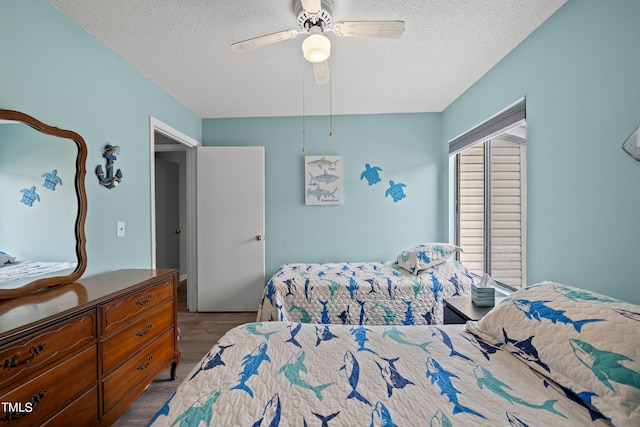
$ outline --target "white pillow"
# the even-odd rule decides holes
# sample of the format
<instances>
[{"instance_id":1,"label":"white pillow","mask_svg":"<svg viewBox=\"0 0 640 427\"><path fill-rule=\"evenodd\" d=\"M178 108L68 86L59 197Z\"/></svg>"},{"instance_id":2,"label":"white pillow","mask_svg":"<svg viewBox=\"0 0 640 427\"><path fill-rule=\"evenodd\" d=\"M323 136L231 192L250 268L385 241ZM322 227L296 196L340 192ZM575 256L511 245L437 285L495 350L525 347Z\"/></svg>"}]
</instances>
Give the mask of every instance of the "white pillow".
<instances>
[{"instance_id":1,"label":"white pillow","mask_svg":"<svg viewBox=\"0 0 640 427\"><path fill-rule=\"evenodd\" d=\"M466 329L494 345L500 346L511 352L532 368L580 396L588 396L584 402L594 407L617 426L637 425L640 415L640 306L618 300L589 291L552 282L543 282L512 294L477 322L467 322Z\"/></svg>"},{"instance_id":2,"label":"white pillow","mask_svg":"<svg viewBox=\"0 0 640 427\"><path fill-rule=\"evenodd\" d=\"M462 249L455 245L446 243L430 243L419 245L404 251L398 255L397 260L398 265L408 271L416 275L429 268L445 262L454 256L457 251Z\"/></svg>"},{"instance_id":3,"label":"white pillow","mask_svg":"<svg viewBox=\"0 0 640 427\"><path fill-rule=\"evenodd\" d=\"M5 253L0 251L0 266L4 266L6 264L15 263L15 257L13 257Z\"/></svg>"}]
</instances>

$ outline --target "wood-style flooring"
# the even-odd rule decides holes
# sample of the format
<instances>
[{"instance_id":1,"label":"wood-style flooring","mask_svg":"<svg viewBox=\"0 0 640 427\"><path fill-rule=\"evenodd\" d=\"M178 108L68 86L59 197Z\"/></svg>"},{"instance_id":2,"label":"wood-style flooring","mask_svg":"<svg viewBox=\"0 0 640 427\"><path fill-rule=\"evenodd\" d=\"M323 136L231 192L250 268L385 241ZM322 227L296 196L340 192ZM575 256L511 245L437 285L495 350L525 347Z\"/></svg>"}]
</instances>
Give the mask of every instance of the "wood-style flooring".
<instances>
[{"instance_id":1,"label":"wood-style flooring","mask_svg":"<svg viewBox=\"0 0 640 427\"><path fill-rule=\"evenodd\" d=\"M177 369L177 380L170 381L170 369L163 371L137 400L118 420L114 425L120 427L134 427L146 426L149 421L169 398L176 388L192 369L226 331L238 325L255 321L257 312L223 313L193 313L187 311L186 296L186 283L182 282L178 288L178 325L180 329L179 349L183 355Z\"/></svg>"}]
</instances>

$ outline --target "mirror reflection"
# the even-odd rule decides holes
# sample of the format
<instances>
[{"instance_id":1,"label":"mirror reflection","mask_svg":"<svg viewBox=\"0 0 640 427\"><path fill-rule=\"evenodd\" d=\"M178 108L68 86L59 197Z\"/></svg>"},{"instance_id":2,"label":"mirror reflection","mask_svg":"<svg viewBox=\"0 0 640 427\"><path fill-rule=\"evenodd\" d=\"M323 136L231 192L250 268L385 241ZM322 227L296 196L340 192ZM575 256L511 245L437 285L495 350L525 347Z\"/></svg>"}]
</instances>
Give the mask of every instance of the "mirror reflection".
<instances>
[{"instance_id":1,"label":"mirror reflection","mask_svg":"<svg viewBox=\"0 0 640 427\"><path fill-rule=\"evenodd\" d=\"M84 269L84 264L79 268L79 256L77 252L77 241L76 222L80 212L85 209L78 206L79 197L76 186L76 161L80 157L77 142L72 139L44 133L20 121L0 120L0 298L6 298L3 290L12 290L11 297L15 296L12 291L23 288L31 292L39 288L32 286L35 280L43 279L46 286L69 283L78 277ZM45 282L54 277L59 280Z\"/></svg>"}]
</instances>

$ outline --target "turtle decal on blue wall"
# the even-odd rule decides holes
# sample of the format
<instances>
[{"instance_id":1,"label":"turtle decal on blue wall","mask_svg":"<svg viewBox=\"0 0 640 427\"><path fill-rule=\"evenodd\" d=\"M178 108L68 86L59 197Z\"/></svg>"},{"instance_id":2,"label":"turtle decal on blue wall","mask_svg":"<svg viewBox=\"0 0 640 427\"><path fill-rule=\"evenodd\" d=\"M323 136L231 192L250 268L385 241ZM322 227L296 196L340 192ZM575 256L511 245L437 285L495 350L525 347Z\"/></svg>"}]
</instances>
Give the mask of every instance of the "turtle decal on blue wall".
<instances>
[{"instance_id":1,"label":"turtle decal on blue wall","mask_svg":"<svg viewBox=\"0 0 640 427\"><path fill-rule=\"evenodd\" d=\"M31 207L32 206L34 201L40 201L40 196L35 192L36 188L37 187L33 186L29 189L23 189L19 191L24 194L23 195L21 201L24 204Z\"/></svg>"},{"instance_id":2,"label":"turtle decal on blue wall","mask_svg":"<svg viewBox=\"0 0 640 427\"><path fill-rule=\"evenodd\" d=\"M375 184L381 181L378 172L382 170L380 167L374 166L373 167L368 163L365 165L366 169L361 174L360 179L366 178L370 186Z\"/></svg>"},{"instance_id":3,"label":"turtle decal on blue wall","mask_svg":"<svg viewBox=\"0 0 640 427\"><path fill-rule=\"evenodd\" d=\"M395 203L406 197L402 188L407 186L403 183L396 183L390 179L389 183L389 187L385 193L385 197L391 195Z\"/></svg>"},{"instance_id":4,"label":"turtle decal on blue wall","mask_svg":"<svg viewBox=\"0 0 640 427\"><path fill-rule=\"evenodd\" d=\"M58 184L62 185L62 181L60 177L57 176L57 170L55 169L51 171L53 172L41 174L43 175L40 175L45 178L45 180L43 184L44 187L50 190L55 191L55 188L57 184Z\"/></svg>"}]
</instances>

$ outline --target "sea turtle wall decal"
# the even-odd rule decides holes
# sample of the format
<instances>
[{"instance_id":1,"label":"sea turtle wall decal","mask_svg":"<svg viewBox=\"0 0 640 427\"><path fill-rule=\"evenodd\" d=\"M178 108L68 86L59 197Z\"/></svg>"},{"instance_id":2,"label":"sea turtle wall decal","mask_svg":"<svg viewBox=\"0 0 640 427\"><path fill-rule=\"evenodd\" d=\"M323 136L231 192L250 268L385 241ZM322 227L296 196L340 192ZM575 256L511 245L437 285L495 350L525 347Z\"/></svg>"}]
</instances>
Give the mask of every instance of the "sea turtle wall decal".
<instances>
[{"instance_id":1,"label":"sea turtle wall decal","mask_svg":"<svg viewBox=\"0 0 640 427\"><path fill-rule=\"evenodd\" d=\"M43 184L44 187L50 190L55 191L55 187L59 184L62 185L62 181L60 177L57 176L57 170L55 169L54 168L51 172L42 174L41 176L45 178L45 180Z\"/></svg>"},{"instance_id":2,"label":"sea turtle wall decal","mask_svg":"<svg viewBox=\"0 0 640 427\"><path fill-rule=\"evenodd\" d=\"M33 186L29 189L21 189L20 192L23 193L22 199L20 201L24 204L28 206L32 207L34 201L40 201L40 196L35 192L36 188L37 187Z\"/></svg>"},{"instance_id":3,"label":"sea turtle wall decal","mask_svg":"<svg viewBox=\"0 0 640 427\"><path fill-rule=\"evenodd\" d=\"M385 193L385 197L391 195L395 203L401 200L406 197L402 188L407 186L403 183L395 183L392 179L389 182L389 187Z\"/></svg>"},{"instance_id":4,"label":"sea turtle wall decal","mask_svg":"<svg viewBox=\"0 0 640 427\"><path fill-rule=\"evenodd\" d=\"M382 180L381 179L378 172L383 170L377 166L372 167L369 163L365 163L365 171L361 172L360 180L366 178L367 182L368 182L369 186L374 185Z\"/></svg>"}]
</instances>

